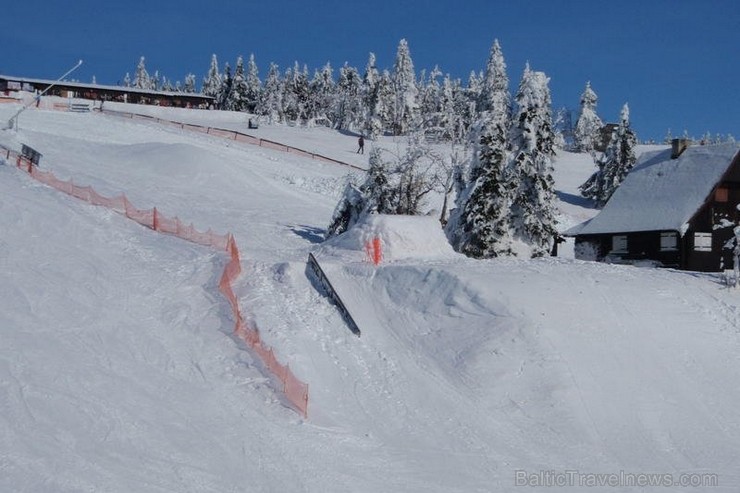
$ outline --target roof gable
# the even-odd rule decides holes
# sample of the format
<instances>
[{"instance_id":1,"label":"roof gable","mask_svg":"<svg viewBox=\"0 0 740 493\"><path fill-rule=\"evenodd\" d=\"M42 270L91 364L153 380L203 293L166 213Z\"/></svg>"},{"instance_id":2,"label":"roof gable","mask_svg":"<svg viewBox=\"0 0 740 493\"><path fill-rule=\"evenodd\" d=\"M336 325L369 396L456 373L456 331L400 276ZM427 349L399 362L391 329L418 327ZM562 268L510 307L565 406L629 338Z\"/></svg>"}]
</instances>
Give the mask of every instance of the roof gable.
<instances>
[{"instance_id":1,"label":"roof gable","mask_svg":"<svg viewBox=\"0 0 740 493\"><path fill-rule=\"evenodd\" d=\"M632 170L599 214L586 223L573 229L572 233L581 235L627 232L673 230L681 231L683 227L704 203L714 187L730 167L740 148L740 144L733 143L713 146L694 146L687 149L676 159L671 159L671 149L644 153Z\"/></svg>"}]
</instances>

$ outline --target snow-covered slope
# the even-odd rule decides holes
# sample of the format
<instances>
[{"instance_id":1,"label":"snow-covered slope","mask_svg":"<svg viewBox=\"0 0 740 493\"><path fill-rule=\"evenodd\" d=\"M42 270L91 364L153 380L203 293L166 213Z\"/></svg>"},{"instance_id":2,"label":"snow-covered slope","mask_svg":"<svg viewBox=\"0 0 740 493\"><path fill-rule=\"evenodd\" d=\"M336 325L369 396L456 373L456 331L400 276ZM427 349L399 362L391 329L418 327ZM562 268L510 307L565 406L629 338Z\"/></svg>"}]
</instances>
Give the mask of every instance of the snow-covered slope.
<instances>
[{"instance_id":1,"label":"snow-covered slope","mask_svg":"<svg viewBox=\"0 0 740 493\"><path fill-rule=\"evenodd\" d=\"M235 287L246 316L258 326L262 337L310 388L309 420L292 412L254 357L232 336L228 305L218 293L218 277L226 260L222 254L147 230L116 214L81 203L37 183L10 165L0 169L0 491L219 491L516 491L516 471L577 471L581 473L716 473L720 485L710 491L736 491L739 486L740 428L736 410L740 404L739 295L722 287L715 276L587 263L566 259L471 261L452 252L430 218L377 219L332 244L319 244L348 172L346 168L153 123L94 114L68 114L29 110L21 116L19 132L0 137L9 144L27 143L43 153L42 167L111 195L123 191L138 207L152 207L206 229L234 233L242 253L243 274ZM555 165L565 227L595 213L577 198L577 187L593 169L591 161L565 153ZM259 129L297 147L355 154L354 137L329 131L263 126ZM308 251L315 252L363 330L361 339L352 335L333 306L305 275ZM379 235L387 255L379 268L364 260L364 240ZM229 124L234 115L210 111L208 122ZM0 122L17 108L0 106ZM619 486L608 491L642 491ZM169 110L148 108L165 117Z\"/></svg>"}]
</instances>

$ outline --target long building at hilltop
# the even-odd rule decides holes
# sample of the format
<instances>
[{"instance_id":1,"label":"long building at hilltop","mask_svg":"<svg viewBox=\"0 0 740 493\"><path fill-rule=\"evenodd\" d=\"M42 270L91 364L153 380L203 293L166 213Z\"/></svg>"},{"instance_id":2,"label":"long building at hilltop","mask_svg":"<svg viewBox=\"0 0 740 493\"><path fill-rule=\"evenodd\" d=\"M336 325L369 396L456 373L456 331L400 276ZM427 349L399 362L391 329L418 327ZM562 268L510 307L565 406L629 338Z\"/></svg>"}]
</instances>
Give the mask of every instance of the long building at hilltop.
<instances>
[{"instance_id":1,"label":"long building at hilltop","mask_svg":"<svg viewBox=\"0 0 740 493\"><path fill-rule=\"evenodd\" d=\"M159 91L129 87L81 83L77 82L59 81L2 75L0 73L0 94L8 95L15 91L22 91L34 93L40 93L48 89L47 95L58 96L68 98L78 98L96 101L109 101L157 105L161 106L205 109L214 107L215 98L198 93Z\"/></svg>"}]
</instances>

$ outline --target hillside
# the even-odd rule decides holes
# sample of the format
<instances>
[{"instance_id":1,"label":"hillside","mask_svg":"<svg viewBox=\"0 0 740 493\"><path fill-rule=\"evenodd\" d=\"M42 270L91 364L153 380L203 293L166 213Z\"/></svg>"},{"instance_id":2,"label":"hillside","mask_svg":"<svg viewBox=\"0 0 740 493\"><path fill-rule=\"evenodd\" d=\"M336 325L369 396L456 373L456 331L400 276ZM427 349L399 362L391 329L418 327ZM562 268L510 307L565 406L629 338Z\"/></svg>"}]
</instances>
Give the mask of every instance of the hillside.
<instances>
[{"instance_id":1,"label":"hillside","mask_svg":"<svg viewBox=\"0 0 740 493\"><path fill-rule=\"evenodd\" d=\"M241 308L276 352L310 388L308 420L293 411L257 359L231 332L234 322L217 286L226 255L143 228L115 213L80 202L36 182L12 166L0 166L0 418L0 491L180 491L516 491L516 472L573 471L584 473L716 474L720 482L712 491L736 491L740 484L736 464L740 461L739 386L740 298L711 275L588 263L565 258L474 261L452 252L430 218L379 221L329 243L320 243L349 168L147 121L96 114L74 114L29 110L21 116L19 132L3 132L0 143L15 146L25 142L43 153L41 167L109 195L124 192L137 207L153 207L204 229L232 233L241 248L243 273L236 286ZM261 125L259 136L362 166L354 137L326 130ZM563 153L554 167L564 229L596 213L577 197L577 186L592 172L590 158ZM351 334L335 309L306 275L307 253L315 252L364 332L360 339ZM184 112L148 107L160 117L245 130L243 115L220 112ZM387 259L377 268L364 260L363 241L374 234L382 237ZM2 105L0 122L17 108ZM624 486L608 491L652 491ZM593 491L584 485L567 491Z\"/></svg>"}]
</instances>

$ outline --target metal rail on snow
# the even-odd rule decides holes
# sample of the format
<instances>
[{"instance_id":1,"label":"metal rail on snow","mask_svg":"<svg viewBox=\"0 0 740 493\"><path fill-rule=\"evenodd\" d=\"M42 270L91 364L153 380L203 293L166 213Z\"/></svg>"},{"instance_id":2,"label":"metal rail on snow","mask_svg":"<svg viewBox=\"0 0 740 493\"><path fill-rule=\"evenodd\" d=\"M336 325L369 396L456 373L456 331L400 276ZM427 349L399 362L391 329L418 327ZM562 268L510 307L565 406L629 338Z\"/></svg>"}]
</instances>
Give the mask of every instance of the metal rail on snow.
<instances>
[{"instance_id":1,"label":"metal rail on snow","mask_svg":"<svg viewBox=\"0 0 740 493\"><path fill-rule=\"evenodd\" d=\"M353 333L359 337L361 335L361 331L329 280L321 268L318 262L315 258L312 253L309 252L308 263L310 270L324 289L328 296L337 307L345 322Z\"/></svg>"}]
</instances>

